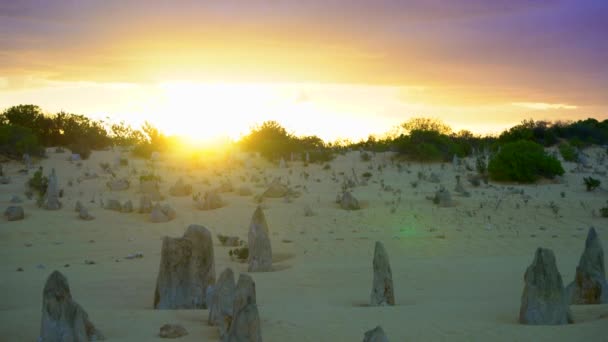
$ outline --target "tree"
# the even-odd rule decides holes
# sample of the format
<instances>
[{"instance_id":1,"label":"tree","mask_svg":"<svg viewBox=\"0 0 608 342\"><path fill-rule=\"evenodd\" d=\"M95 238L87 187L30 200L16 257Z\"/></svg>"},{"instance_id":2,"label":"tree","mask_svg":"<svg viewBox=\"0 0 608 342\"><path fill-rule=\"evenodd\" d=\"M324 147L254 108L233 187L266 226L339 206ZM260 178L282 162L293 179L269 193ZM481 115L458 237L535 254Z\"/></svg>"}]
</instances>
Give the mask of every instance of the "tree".
<instances>
[{"instance_id":1,"label":"tree","mask_svg":"<svg viewBox=\"0 0 608 342\"><path fill-rule=\"evenodd\" d=\"M413 131L429 131L436 132L440 134L448 135L452 133L452 128L440 120L435 118L416 117L411 119L408 121L401 124L400 128L406 132L404 133L410 133Z\"/></svg>"}]
</instances>

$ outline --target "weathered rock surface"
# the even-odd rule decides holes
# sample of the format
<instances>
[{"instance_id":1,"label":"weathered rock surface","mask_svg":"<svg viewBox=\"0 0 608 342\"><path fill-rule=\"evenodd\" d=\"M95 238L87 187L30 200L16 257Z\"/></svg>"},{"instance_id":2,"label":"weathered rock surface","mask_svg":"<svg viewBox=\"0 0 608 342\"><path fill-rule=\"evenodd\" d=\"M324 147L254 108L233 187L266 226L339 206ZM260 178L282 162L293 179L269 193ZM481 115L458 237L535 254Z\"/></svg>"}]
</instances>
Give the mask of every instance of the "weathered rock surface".
<instances>
[{"instance_id":1,"label":"weathered rock surface","mask_svg":"<svg viewBox=\"0 0 608 342\"><path fill-rule=\"evenodd\" d=\"M23 220L24 218L24 209L20 206L10 206L5 210L4 215L8 221L12 221Z\"/></svg>"},{"instance_id":2,"label":"weathered rock surface","mask_svg":"<svg viewBox=\"0 0 608 342\"><path fill-rule=\"evenodd\" d=\"M381 242L377 241L375 245L373 264L373 281L371 294L370 305L374 306L391 305L395 304L394 290L392 277L392 273L387 252Z\"/></svg>"},{"instance_id":3,"label":"weathered rock surface","mask_svg":"<svg viewBox=\"0 0 608 342\"><path fill-rule=\"evenodd\" d=\"M116 199L109 199L111 200L107 200L104 204L104 209L109 210L115 211L119 211L119 213L122 209L122 206L120 202Z\"/></svg>"},{"instance_id":4,"label":"weathered rock surface","mask_svg":"<svg viewBox=\"0 0 608 342\"><path fill-rule=\"evenodd\" d=\"M561 276L557 268L554 253L551 249L537 248L534 259L532 263L527 269L525 273L524 280L525 284L521 300L521 304L519 316L519 322L523 324L540 325L558 325L571 323L573 322L568 305L566 295Z\"/></svg>"},{"instance_id":5,"label":"weathered rock surface","mask_svg":"<svg viewBox=\"0 0 608 342\"><path fill-rule=\"evenodd\" d=\"M59 200L59 192L58 183L55 171L55 169L52 169L51 173L48 178L48 182L45 201L44 202L44 208L48 210L58 210L61 208L61 204Z\"/></svg>"},{"instance_id":6,"label":"weathered rock surface","mask_svg":"<svg viewBox=\"0 0 608 342\"><path fill-rule=\"evenodd\" d=\"M160 201L164 199L164 197L162 194L161 195L159 182L155 180L146 180L140 182L140 192L143 194L148 196L151 200L156 201Z\"/></svg>"},{"instance_id":7,"label":"weathered rock surface","mask_svg":"<svg viewBox=\"0 0 608 342\"><path fill-rule=\"evenodd\" d=\"M223 337L226 333L233 316L233 305L235 297L236 287L233 270L227 267L221 274L216 284L213 288L209 304L209 311L208 324L218 326L220 333L220 337Z\"/></svg>"},{"instance_id":8,"label":"weathered rock surface","mask_svg":"<svg viewBox=\"0 0 608 342\"><path fill-rule=\"evenodd\" d=\"M150 214L150 221L154 223L159 223L168 222L174 219L176 215L175 211L167 204L161 205L157 203L153 208Z\"/></svg>"},{"instance_id":9,"label":"weathered rock surface","mask_svg":"<svg viewBox=\"0 0 608 342\"><path fill-rule=\"evenodd\" d=\"M259 314L256 302L256 297L255 284L250 276L245 274L240 274L236 288L232 314L232 319L228 327L228 332L223 336L222 341L227 342L262 342Z\"/></svg>"},{"instance_id":10,"label":"weathered rock surface","mask_svg":"<svg viewBox=\"0 0 608 342\"><path fill-rule=\"evenodd\" d=\"M74 342L103 340L104 336L96 328L89 319L88 315L82 307L73 300L71 294L67 279L64 275L55 270L47 279L44 287L43 294L42 315L39 342Z\"/></svg>"},{"instance_id":11,"label":"weathered rock surface","mask_svg":"<svg viewBox=\"0 0 608 342\"><path fill-rule=\"evenodd\" d=\"M454 206L454 204L452 200L450 192L442 186L438 191L437 190L433 199L433 203L434 203L441 207L449 207Z\"/></svg>"},{"instance_id":12,"label":"weathered rock surface","mask_svg":"<svg viewBox=\"0 0 608 342\"><path fill-rule=\"evenodd\" d=\"M133 212L133 205L131 200L128 200L124 202L121 207L121 212L125 213L129 213Z\"/></svg>"},{"instance_id":13,"label":"weathered rock surface","mask_svg":"<svg viewBox=\"0 0 608 342\"><path fill-rule=\"evenodd\" d=\"M272 270L272 252L268 227L264 213L259 205L252 216L248 234L248 242L249 250L248 261L249 265L248 270L250 272L263 272Z\"/></svg>"},{"instance_id":14,"label":"weathered rock surface","mask_svg":"<svg viewBox=\"0 0 608 342\"><path fill-rule=\"evenodd\" d=\"M188 196L191 195L192 191L192 185L188 184L185 184L182 178L179 178L176 182L170 189L169 191L170 195L178 197Z\"/></svg>"},{"instance_id":15,"label":"weathered rock surface","mask_svg":"<svg viewBox=\"0 0 608 342\"><path fill-rule=\"evenodd\" d=\"M576 273L574 281L566 287L566 291L568 298L568 303L573 304L597 304L608 303L608 284L606 281L603 247L594 227L589 229L585 243L585 247L579 261L579 264L576 269Z\"/></svg>"},{"instance_id":16,"label":"weathered rock surface","mask_svg":"<svg viewBox=\"0 0 608 342\"><path fill-rule=\"evenodd\" d=\"M206 191L203 197L199 197L195 199L195 206L200 210L211 210L215 209L220 208L224 206L224 202L218 192L214 191Z\"/></svg>"},{"instance_id":17,"label":"weathered rock surface","mask_svg":"<svg viewBox=\"0 0 608 342\"><path fill-rule=\"evenodd\" d=\"M92 220L94 219L94 215L93 217L84 206L82 206L79 211L78 217L83 220Z\"/></svg>"},{"instance_id":18,"label":"weathered rock surface","mask_svg":"<svg viewBox=\"0 0 608 342\"><path fill-rule=\"evenodd\" d=\"M339 203L341 208L347 210L359 210L360 206L359 201L348 191L344 191L339 197Z\"/></svg>"},{"instance_id":19,"label":"weathered rock surface","mask_svg":"<svg viewBox=\"0 0 608 342\"><path fill-rule=\"evenodd\" d=\"M221 245L224 246L236 247L241 246L242 242L239 237L235 236L230 236L219 234L217 234L218 240L219 240Z\"/></svg>"},{"instance_id":20,"label":"weathered rock surface","mask_svg":"<svg viewBox=\"0 0 608 342\"><path fill-rule=\"evenodd\" d=\"M363 342L388 342L388 339L384 331L381 326L375 326L377 327L366 332L365 333Z\"/></svg>"},{"instance_id":21,"label":"weathered rock surface","mask_svg":"<svg viewBox=\"0 0 608 342\"><path fill-rule=\"evenodd\" d=\"M123 191L128 189L130 185L129 181L125 179L112 179L106 183L107 187L112 191Z\"/></svg>"},{"instance_id":22,"label":"weathered rock surface","mask_svg":"<svg viewBox=\"0 0 608 342\"><path fill-rule=\"evenodd\" d=\"M287 196L289 193L289 188L285 185L280 182L280 179L277 178L272 181L268 188L262 195L262 197L271 198L279 198Z\"/></svg>"},{"instance_id":23,"label":"weathered rock surface","mask_svg":"<svg viewBox=\"0 0 608 342\"><path fill-rule=\"evenodd\" d=\"M172 339L177 338L188 335L188 331L182 326L178 324L165 324L160 328L159 337Z\"/></svg>"},{"instance_id":24,"label":"weathered rock surface","mask_svg":"<svg viewBox=\"0 0 608 342\"><path fill-rule=\"evenodd\" d=\"M154 309L207 309L206 290L208 286L215 284L215 267L211 234L207 228L199 225L190 225L182 238L165 237L163 241L159 271L154 298Z\"/></svg>"},{"instance_id":25,"label":"weathered rock surface","mask_svg":"<svg viewBox=\"0 0 608 342\"><path fill-rule=\"evenodd\" d=\"M151 213L153 208L152 202L151 198L147 195L142 195L140 198L138 212L141 213Z\"/></svg>"}]
</instances>

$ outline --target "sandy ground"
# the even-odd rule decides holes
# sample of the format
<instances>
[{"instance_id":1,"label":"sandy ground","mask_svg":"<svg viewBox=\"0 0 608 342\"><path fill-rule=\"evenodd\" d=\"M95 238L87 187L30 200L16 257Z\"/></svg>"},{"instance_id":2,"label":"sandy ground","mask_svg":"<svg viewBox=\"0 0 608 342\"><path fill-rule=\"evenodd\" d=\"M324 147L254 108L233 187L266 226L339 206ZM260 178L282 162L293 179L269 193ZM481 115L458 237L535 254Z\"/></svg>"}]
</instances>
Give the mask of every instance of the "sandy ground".
<instances>
[{"instance_id":1,"label":"sandy ground","mask_svg":"<svg viewBox=\"0 0 608 342\"><path fill-rule=\"evenodd\" d=\"M250 174L260 174L253 166L258 166L269 179L279 175L294 187L301 184L302 195L289 204L282 199L266 199L263 205L271 234L275 272L251 274L255 281L264 341L362 341L364 332L380 324L392 341L608 341L608 305L571 306L576 324L564 326L526 326L517 324L524 273L539 245L554 250L565 285L572 281L588 227L595 226L602 240L608 241L608 219L591 215L607 204L608 192L602 188L587 193L581 179L590 174L569 172L576 165L565 162L566 174L561 181L534 185L492 184L475 188L464 182L472 197L454 196L457 206L441 209L425 198L432 195L439 185L423 181L414 189L409 183L416 180L418 171L437 172L446 188L453 190L455 170L451 164L404 164L402 173L390 161L389 155L376 154L370 162L361 162L357 151L336 158L327 171L321 165L292 162L285 170L252 157L240 156L240 162L203 161L204 167L195 167L173 157L157 162L156 171L163 179L161 189L164 195L180 175L198 191L214 188L226 177L236 186L247 185L257 194L264 190L263 184L249 183ZM46 277L56 268L68 277L74 299L87 310L91 319L110 341L155 341L161 324L181 323L190 333L178 341L217 341L216 327L207 326L207 310L152 310L152 303L163 235L181 236L189 224L202 224L214 232L246 238L249 222L256 205L252 197L223 192L226 207L209 211L195 210L191 197L167 197L166 201L177 210L177 219L167 223L149 223L146 214L121 214L100 208L99 199L130 199L138 206L137 176L131 175L132 186L128 191L110 192L104 186L110 176L101 172L99 162L113 163L119 152L97 151L79 167L65 160L68 154L50 152L41 163L47 172L55 167L60 187L64 189L63 208L58 211L45 211L23 195L28 176L19 174L20 163L5 164L4 170L13 178L11 184L0 186L0 205L4 211L14 193L24 198L25 220L12 222L0 218L0 341L36 341L40 326L42 291ZM391 307L369 307L374 242L383 241L391 261L397 306ZM343 211L334 202L342 181L332 181L332 173L350 175L354 167L359 176L367 170L373 174L368 185L355 188L354 195L364 204L362 211ZM228 249L213 241L217 276L227 266L239 273L247 271L247 265L230 260ZM92 221L80 221L72 208L79 198L96 218ZM118 175L128 176L132 167L141 172L150 168L145 161L130 159L130 166L115 169ZM96 172L101 178L76 182L86 169ZM124 256L142 251L144 259L126 260ZM381 190L380 179L402 194ZM306 203L312 207L316 215L307 217L303 214ZM393 214L391 207L400 195L401 200ZM552 200L559 209L556 215L549 206ZM607 185L607 176L593 175ZM300 175L302 170L310 174L307 181ZM526 204L518 190L530 197ZM84 260L95 260L95 265L85 265ZM386 163L382 172L376 168Z\"/></svg>"}]
</instances>

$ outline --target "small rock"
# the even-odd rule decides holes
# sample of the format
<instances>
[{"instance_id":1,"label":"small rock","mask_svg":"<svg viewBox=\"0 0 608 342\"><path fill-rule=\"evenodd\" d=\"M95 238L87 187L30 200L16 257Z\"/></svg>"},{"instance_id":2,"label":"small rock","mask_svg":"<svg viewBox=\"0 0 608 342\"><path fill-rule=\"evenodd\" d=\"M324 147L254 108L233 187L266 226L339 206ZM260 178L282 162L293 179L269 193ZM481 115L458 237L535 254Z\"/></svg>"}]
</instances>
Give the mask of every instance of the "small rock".
<instances>
[{"instance_id":1,"label":"small rock","mask_svg":"<svg viewBox=\"0 0 608 342\"><path fill-rule=\"evenodd\" d=\"M24 211L22 207L20 206L10 206L5 210L4 215L7 219L8 221L12 221L23 220L24 218Z\"/></svg>"},{"instance_id":2,"label":"small rock","mask_svg":"<svg viewBox=\"0 0 608 342\"><path fill-rule=\"evenodd\" d=\"M188 335L188 333L186 329L182 326L178 324L164 324L160 329L159 336L162 338L177 338Z\"/></svg>"},{"instance_id":3,"label":"small rock","mask_svg":"<svg viewBox=\"0 0 608 342\"><path fill-rule=\"evenodd\" d=\"M377 326L377 327L366 332L365 333L363 342L388 342L388 339L383 330L381 326Z\"/></svg>"}]
</instances>

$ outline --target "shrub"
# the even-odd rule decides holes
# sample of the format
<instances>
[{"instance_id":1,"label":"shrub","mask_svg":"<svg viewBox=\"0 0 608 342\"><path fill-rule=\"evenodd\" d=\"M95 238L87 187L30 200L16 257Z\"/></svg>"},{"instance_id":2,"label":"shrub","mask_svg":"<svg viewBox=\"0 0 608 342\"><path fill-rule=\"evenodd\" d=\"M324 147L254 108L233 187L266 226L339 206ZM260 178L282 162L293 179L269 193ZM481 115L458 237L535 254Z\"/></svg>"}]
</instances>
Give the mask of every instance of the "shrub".
<instances>
[{"instance_id":1,"label":"shrub","mask_svg":"<svg viewBox=\"0 0 608 342\"><path fill-rule=\"evenodd\" d=\"M48 185L48 177L43 175L43 169L41 166L27 182L27 185L30 190L38 194L38 198L43 198L46 193Z\"/></svg>"},{"instance_id":2,"label":"shrub","mask_svg":"<svg viewBox=\"0 0 608 342\"><path fill-rule=\"evenodd\" d=\"M600 180L590 177L586 177L583 179L586 187L587 191L592 191L598 187L601 183Z\"/></svg>"},{"instance_id":3,"label":"shrub","mask_svg":"<svg viewBox=\"0 0 608 342\"><path fill-rule=\"evenodd\" d=\"M146 182L149 181L153 181L159 183L161 180L160 176L152 174L145 174L147 175L142 175L139 177L140 183Z\"/></svg>"},{"instance_id":4,"label":"shrub","mask_svg":"<svg viewBox=\"0 0 608 342\"><path fill-rule=\"evenodd\" d=\"M608 207L603 207L600 209L600 213L601 217L608 218Z\"/></svg>"},{"instance_id":5,"label":"shrub","mask_svg":"<svg viewBox=\"0 0 608 342\"><path fill-rule=\"evenodd\" d=\"M476 169L479 175L485 175L487 172L487 167L486 160L485 156L478 156L476 159Z\"/></svg>"},{"instance_id":6,"label":"shrub","mask_svg":"<svg viewBox=\"0 0 608 342\"><path fill-rule=\"evenodd\" d=\"M319 163L328 162L334 159L335 157L333 153L329 150L325 149L320 149L322 150L309 151L309 161L312 163Z\"/></svg>"},{"instance_id":7,"label":"shrub","mask_svg":"<svg viewBox=\"0 0 608 342\"><path fill-rule=\"evenodd\" d=\"M368 179L372 177L372 173L368 172L364 172L362 175L363 178Z\"/></svg>"},{"instance_id":8,"label":"shrub","mask_svg":"<svg viewBox=\"0 0 608 342\"><path fill-rule=\"evenodd\" d=\"M249 252L247 245L242 247L240 247L233 249L229 250L229 255L231 258L235 258L238 260L243 261L247 260Z\"/></svg>"},{"instance_id":9,"label":"shrub","mask_svg":"<svg viewBox=\"0 0 608 342\"><path fill-rule=\"evenodd\" d=\"M371 160L371 156L368 152L364 151L360 153L360 157L361 161L366 162L370 161Z\"/></svg>"},{"instance_id":10,"label":"shrub","mask_svg":"<svg viewBox=\"0 0 608 342\"><path fill-rule=\"evenodd\" d=\"M541 177L552 178L558 175L563 175L564 171L559 161L545 152L542 146L531 141L522 140L514 142L505 143L497 154L493 156L488 166L488 170L491 178L500 181L515 181L527 183L533 182Z\"/></svg>"},{"instance_id":11,"label":"shrub","mask_svg":"<svg viewBox=\"0 0 608 342\"><path fill-rule=\"evenodd\" d=\"M567 143L563 143L559 145L559 149L560 153L566 162L567 161L572 162L576 161L577 157L577 153L575 148L571 145Z\"/></svg>"},{"instance_id":12,"label":"shrub","mask_svg":"<svg viewBox=\"0 0 608 342\"><path fill-rule=\"evenodd\" d=\"M81 159L85 160L89 158L91 154L91 149L89 145L85 143L79 143L75 144L72 144L68 147L74 155L75 154L79 154L81 158Z\"/></svg>"},{"instance_id":13,"label":"shrub","mask_svg":"<svg viewBox=\"0 0 608 342\"><path fill-rule=\"evenodd\" d=\"M44 148L40 145L39 140L31 130L27 128L15 125L0 125L0 153L4 154L13 158L20 158L25 153L32 155L42 156L44 153Z\"/></svg>"}]
</instances>

